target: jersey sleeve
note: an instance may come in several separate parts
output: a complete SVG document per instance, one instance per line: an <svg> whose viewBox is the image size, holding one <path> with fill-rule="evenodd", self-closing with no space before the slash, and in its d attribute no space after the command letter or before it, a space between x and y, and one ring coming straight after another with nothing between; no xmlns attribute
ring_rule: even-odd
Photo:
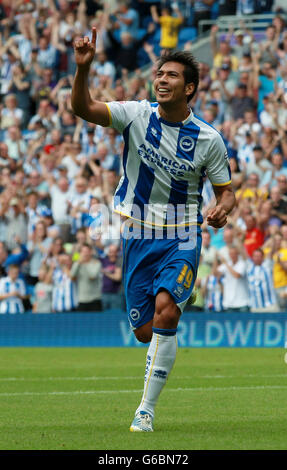
<svg viewBox="0 0 287 470"><path fill-rule="evenodd" d="M207 164L206 169L207 175L212 185L217 186L223 186L227 185L231 183L231 172L229 164L229 160L227 150L222 138L218 133L213 135L207 158Z"/></svg>
<svg viewBox="0 0 287 470"><path fill-rule="evenodd" d="M137 115L142 111L143 107L143 103L135 101L121 102L114 101L114 102L105 103L108 109L109 113L109 127L115 128L118 132L122 133L129 123L134 120Z"/></svg>

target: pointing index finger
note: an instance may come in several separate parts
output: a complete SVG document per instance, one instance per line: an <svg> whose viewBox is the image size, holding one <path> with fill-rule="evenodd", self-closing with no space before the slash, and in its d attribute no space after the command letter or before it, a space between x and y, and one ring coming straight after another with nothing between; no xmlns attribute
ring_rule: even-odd
<svg viewBox="0 0 287 470"><path fill-rule="evenodd" d="M94 47L96 43L97 33L96 27L93 27L92 30L92 37L91 42Z"/></svg>

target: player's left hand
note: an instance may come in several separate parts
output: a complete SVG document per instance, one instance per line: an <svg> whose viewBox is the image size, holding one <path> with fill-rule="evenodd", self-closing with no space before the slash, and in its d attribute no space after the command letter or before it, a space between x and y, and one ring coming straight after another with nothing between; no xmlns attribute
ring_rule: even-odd
<svg viewBox="0 0 287 470"><path fill-rule="evenodd" d="M208 211L207 216L207 224L215 228L220 228L224 226L227 222L227 214L225 210L219 205L218 205Z"/></svg>

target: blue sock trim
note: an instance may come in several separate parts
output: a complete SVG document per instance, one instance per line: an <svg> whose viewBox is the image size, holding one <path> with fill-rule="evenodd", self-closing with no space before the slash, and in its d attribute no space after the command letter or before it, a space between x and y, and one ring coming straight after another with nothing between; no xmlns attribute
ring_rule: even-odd
<svg viewBox="0 0 287 470"><path fill-rule="evenodd" d="M152 331L157 334L159 334L165 336L172 336L176 335L177 329L163 329L152 327Z"/></svg>

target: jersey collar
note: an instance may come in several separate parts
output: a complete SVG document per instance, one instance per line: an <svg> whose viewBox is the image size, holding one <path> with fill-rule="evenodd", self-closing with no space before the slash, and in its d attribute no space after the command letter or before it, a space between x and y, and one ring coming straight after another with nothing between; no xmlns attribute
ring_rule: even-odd
<svg viewBox="0 0 287 470"><path fill-rule="evenodd" d="M173 122L167 121L163 118L160 116L158 107L157 105L156 111L156 115L159 121L166 125L173 127L182 127L188 124L192 119L194 115L193 116L193 112L190 108L190 112L186 119L182 121L177 122Z"/></svg>

